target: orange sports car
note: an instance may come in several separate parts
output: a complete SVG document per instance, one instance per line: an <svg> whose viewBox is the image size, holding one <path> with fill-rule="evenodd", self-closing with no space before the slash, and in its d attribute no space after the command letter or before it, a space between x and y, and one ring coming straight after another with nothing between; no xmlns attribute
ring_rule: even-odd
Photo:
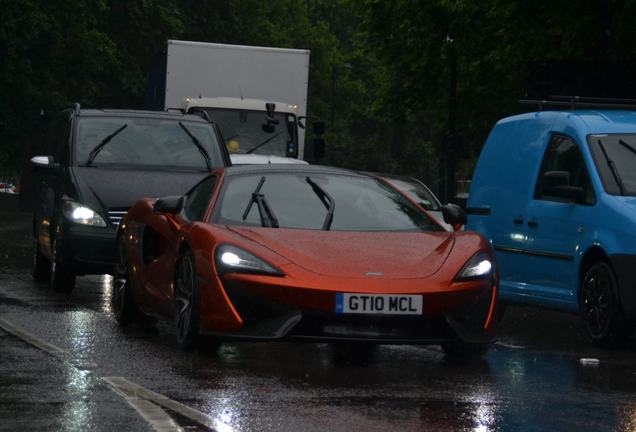
<svg viewBox="0 0 636 432"><path fill-rule="evenodd" d="M233 166L214 171L184 195L141 200L123 217L118 234L118 262L115 267L112 303L116 319L123 325L142 313L174 320L179 345L187 350L202 332L222 339L241 338L264 340L299 339L322 341L363 341L383 343L440 344L448 354L482 353L493 337L498 281L494 255L489 243L477 232L446 232L433 218L385 181L365 174L341 169L307 165L272 165ZM443 206L445 221L459 229L466 217L458 206Z"/></svg>

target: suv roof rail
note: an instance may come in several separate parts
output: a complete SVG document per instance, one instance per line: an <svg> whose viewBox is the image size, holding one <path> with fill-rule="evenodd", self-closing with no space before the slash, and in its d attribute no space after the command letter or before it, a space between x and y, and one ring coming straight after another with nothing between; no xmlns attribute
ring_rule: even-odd
<svg viewBox="0 0 636 432"><path fill-rule="evenodd" d="M75 115L79 115L81 108L80 104L77 102L73 102L72 104L71 102L70 108L73 109Z"/></svg>
<svg viewBox="0 0 636 432"><path fill-rule="evenodd" d="M530 99L520 99L518 102L525 105L537 105L540 112L543 108L552 106L557 107L566 107L572 110L579 108L595 108L618 109L627 109L632 110L636 109L636 99L605 98L572 96L551 96L547 99L540 100Z"/></svg>

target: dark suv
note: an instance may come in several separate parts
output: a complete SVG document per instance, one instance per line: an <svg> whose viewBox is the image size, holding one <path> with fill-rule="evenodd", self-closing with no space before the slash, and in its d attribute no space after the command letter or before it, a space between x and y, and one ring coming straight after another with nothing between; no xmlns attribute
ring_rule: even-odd
<svg viewBox="0 0 636 432"><path fill-rule="evenodd" d="M60 112L53 121L46 155L33 157L35 194L34 217L33 275L36 280L49 280L52 287L60 292L73 290L76 275L111 273L115 254L115 238L119 220L139 198L182 194L214 168L230 165L229 156L217 127L205 117L171 112L82 109L76 103L72 108Z"/></svg>

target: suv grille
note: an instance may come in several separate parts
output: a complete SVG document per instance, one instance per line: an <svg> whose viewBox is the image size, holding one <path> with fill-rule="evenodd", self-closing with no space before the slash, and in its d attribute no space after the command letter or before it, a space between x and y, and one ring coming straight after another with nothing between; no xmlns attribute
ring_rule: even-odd
<svg viewBox="0 0 636 432"><path fill-rule="evenodd" d="M108 210L109 219L114 226L118 226L121 219L126 213L128 210L128 208L112 208Z"/></svg>

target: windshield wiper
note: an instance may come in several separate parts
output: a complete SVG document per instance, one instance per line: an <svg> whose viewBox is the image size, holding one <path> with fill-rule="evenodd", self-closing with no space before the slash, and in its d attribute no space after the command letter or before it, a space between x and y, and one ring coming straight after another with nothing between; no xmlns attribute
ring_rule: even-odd
<svg viewBox="0 0 636 432"><path fill-rule="evenodd" d="M264 141L246 152L246 154L250 154L256 150L257 149L265 145L270 142L274 139L281 135L284 132L282 131L281 131L269 138Z"/></svg>
<svg viewBox="0 0 636 432"><path fill-rule="evenodd" d="M335 202L331 196L327 192L308 176L306 178L306 182L311 186L313 190L327 209L327 214L323 222L322 230L330 230L331 225L333 220L333 216L335 208Z"/></svg>
<svg viewBox="0 0 636 432"><path fill-rule="evenodd" d="M209 170L211 169L210 158L209 154L201 144L199 140L194 136L184 124L183 124L180 120L179 125L186 133L190 138L204 158L206 163L207 169Z"/></svg>
<svg viewBox="0 0 636 432"><path fill-rule="evenodd" d="M633 153L636 154L636 149L626 142L621 139L619 139L619 144L626 148Z"/></svg>
<svg viewBox="0 0 636 432"><path fill-rule="evenodd" d="M616 182L619 188L621 195L625 196L625 191L624 186L616 166L615 162L611 159L607 153L605 148L600 139L598 141L599 147L600 147L609 167ZM632 148L628 144L627 147Z"/></svg>
<svg viewBox="0 0 636 432"><path fill-rule="evenodd" d="M259 182L256 188L253 192L250 200L242 216L242 220L246 220L253 204L256 202L262 226L267 227L278 228L279 226L278 221L270 207L264 195L260 191L265 181L264 175Z"/></svg>
<svg viewBox="0 0 636 432"><path fill-rule="evenodd" d="M89 157L85 165L90 166L96 157L106 144L108 144L113 138L127 127L127 124L125 124L101 140L99 144L89 153Z"/></svg>

